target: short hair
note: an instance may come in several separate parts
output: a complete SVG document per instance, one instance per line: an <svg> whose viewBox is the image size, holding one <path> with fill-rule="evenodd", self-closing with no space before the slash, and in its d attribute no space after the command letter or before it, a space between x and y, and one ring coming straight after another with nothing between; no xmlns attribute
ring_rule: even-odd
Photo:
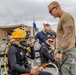
<svg viewBox="0 0 76 75"><path fill-rule="evenodd" d="M49 11L50 10L55 7L58 6L60 7L60 4L56 1L51 2L48 6Z"/></svg>

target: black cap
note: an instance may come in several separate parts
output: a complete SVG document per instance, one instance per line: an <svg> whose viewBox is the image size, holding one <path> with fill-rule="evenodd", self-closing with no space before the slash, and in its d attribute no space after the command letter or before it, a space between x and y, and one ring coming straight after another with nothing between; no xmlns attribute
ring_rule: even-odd
<svg viewBox="0 0 76 75"><path fill-rule="evenodd" d="M56 38L55 37L54 35L47 35L47 39L51 38L52 39Z"/></svg>

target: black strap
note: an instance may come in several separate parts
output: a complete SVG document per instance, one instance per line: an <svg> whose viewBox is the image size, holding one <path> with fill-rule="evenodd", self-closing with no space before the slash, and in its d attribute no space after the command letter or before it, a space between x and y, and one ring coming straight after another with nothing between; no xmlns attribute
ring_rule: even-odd
<svg viewBox="0 0 76 75"><path fill-rule="evenodd" d="M6 67L9 67L9 64L6 64ZM1 68L4 68L4 65L1 65Z"/></svg>
<svg viewBox="0 0 76 75"><path fill-rule="evenodd" d="M0 54L0 57L4 57L4 54Z"/></svg>
<svg viewBox="0 0 76 75"><path fill-rule="evenodd" d="M60 75L62 75L62 73L61 68L63 64L64 64L68 57L69 56L65 53L67 57L65 59L60 66L59 73L60 71Z"/></svg>

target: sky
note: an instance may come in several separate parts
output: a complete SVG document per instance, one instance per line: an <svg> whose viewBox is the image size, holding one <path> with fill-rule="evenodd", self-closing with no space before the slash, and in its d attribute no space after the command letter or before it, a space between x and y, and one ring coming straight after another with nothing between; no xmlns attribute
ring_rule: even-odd
<svg viewBox="0 0 76 75"><path fill-rule="evenodd" d="M50 24L52 29L56 31L57 26L59 19L60 18L54 18L49 14L48 9L49 8L47 8L50 3L50 2L54 1L54 0L0 0L0 26L14 25L19 24L24 24L29 26L33 26L33 24L34 18L37 26L37 29L38 27L40 31L41 30L43 29L43 23L48 23ZM60 3L61 7L64 11L69 12L73 17L75 21L76 24L76 0L55 0L56 1L58 1Z"/></svg>

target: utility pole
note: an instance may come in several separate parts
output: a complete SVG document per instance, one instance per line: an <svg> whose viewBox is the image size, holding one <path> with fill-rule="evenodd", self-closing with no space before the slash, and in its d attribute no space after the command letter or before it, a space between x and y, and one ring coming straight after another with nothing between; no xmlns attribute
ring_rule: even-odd
<svg viewBox="0 0 76 75"><path fill-rule="evenodd" d="M35 14L33 17L33 37L34 35L34 31L35 31L34 27L35 19Z"/></svg>

